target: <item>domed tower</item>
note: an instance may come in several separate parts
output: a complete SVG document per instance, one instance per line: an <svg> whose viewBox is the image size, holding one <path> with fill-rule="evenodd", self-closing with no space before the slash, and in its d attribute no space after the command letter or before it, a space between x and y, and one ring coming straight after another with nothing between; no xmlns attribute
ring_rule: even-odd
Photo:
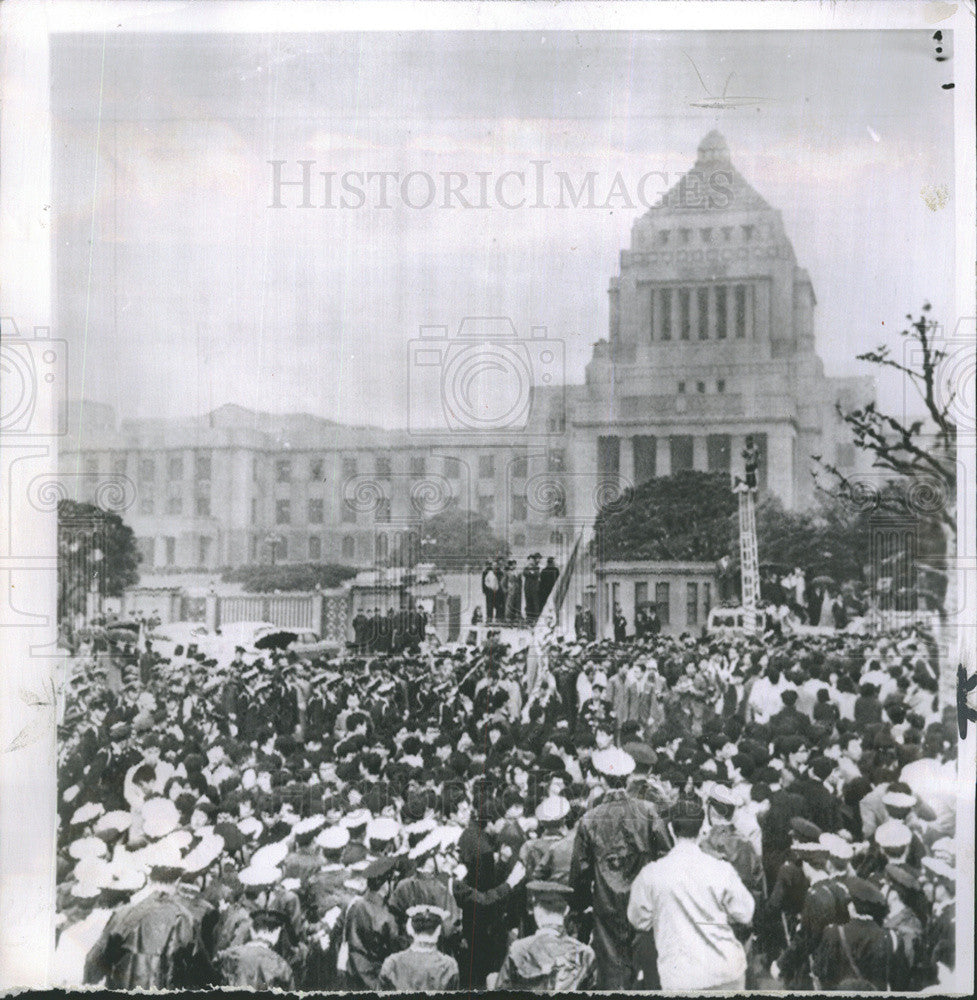
<svg viewBox="0 0 977 1000"><path fill-rule="evenodd" d="M810 499L810 454L824 450L822 440L837 393L814 350L813 314L816 301L808 273L798 265L780 215L735 168L726 139L714 129L701 140L694 165L632 227L631 246L621 252L619 275L611 279L609 291L609 340L598 344L588 368L586 400L575 406L574 425L598 434L596 468L636 482L688 468L738 473L745 436L752 433L761 445L761 481L792 507Z"/></svg>

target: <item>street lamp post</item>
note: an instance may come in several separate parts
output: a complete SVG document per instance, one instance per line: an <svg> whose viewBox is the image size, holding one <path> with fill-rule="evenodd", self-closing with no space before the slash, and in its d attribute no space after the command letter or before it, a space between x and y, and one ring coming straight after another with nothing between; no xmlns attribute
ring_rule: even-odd
<svg viewBox="0 0 977 1000"><path fill-rule="evenodd" d="M271 562L272 567L276 566L277 547L285 541L282 536L275 532L271 532L266 537L265 542L269 545Z"/></svg>

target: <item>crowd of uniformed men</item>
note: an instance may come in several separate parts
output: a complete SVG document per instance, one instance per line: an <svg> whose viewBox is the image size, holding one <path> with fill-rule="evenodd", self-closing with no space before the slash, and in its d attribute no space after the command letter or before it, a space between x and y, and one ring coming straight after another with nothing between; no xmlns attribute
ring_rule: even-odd
<svg viewBox="0 0 977 1000"><path fill-rule="evenodd" d="M937 656L929 637L907 630L879 636L765 636L713 639L649 634L635 640L558 642L541 655L511 652L495 634L481 646L440 647L427 639L413 652L314 660L278 653L250 665L239 656L225 668L192 656L167 661L119 648L123 683L106 686L105 656L77 658L59 734L58 970L60 982L132 990L219 985L317 990L632 989L938 990L954 967L956 732L937 700Z"/></svg>

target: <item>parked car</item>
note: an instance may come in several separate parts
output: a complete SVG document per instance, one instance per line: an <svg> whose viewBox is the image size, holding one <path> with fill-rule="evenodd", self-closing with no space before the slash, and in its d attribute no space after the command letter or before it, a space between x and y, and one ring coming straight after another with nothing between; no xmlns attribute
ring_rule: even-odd
<svg viewBox="0 0 977 1000"><path fill-rule="evenodd" d="M187 654L191 647L195 647L209 657L215 656L217 652L216 638L212 630L202 622L181 621L163 624L156 627L148 636L154 650L162 656L171 659L175 656Z"/></svg>
<svg viewBox="0 0 977 1000"><path fill-rule="evenodd" d="M706 631L708 635L729 635L746 634L746 610L741 606L721 607L714 607L710 610L706 625ZM755 611L757 619L757 631L762 633L770 627L770 618L767 612L762 610Z"/></svg>
<svg viewBox="0 0 977 1000"><path fill-rule="evenodd" d="M216 637L220 652L220 658L224 663L233 658L235 649L240 646L244 648L243 660L250 663L257 659L270 650L294 649L301 652L315 650L320 644L319 636L312 630L304 628L283 627L270 622L252 621L229 623L219 628Z"/></svg>

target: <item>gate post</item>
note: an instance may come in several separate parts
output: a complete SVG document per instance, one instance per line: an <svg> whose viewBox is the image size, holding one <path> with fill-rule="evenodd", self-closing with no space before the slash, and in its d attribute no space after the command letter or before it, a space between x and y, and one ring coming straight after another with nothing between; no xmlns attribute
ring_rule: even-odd
<svg viewBox="0 0 977 1000"><path fill-rule="evenodd" d="M215 593L211 592L206 595L205 602L205 623L209 629L214 630L219 627L220 622L219 613L219 596Z"/></svg>

